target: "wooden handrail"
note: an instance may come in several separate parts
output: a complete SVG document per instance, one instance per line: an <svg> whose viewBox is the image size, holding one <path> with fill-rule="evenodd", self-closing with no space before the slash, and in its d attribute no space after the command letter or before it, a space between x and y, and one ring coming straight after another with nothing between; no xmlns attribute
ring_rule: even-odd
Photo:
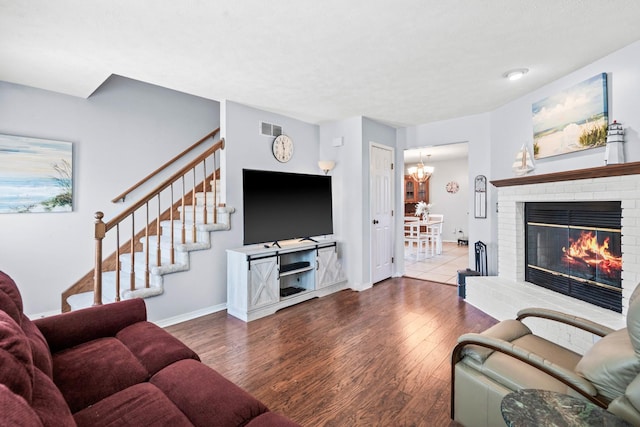
<svg viewBox="0 0 640 427"><path fill-rule="evenodd" d="M110 230L117 224L126 218L139 208L152 199L159 193L170 186L174 182L188 171L192 169L199 163L219 149L224 149L225 141L226 140L222 139L215 144L172 175L160 184L137 202L121 213L106 223L106 231Z"/></svg>
<svg viewBox="0 0 640 427"><path fill-rule="evenodd" d="M141 180L119 195L112 199L112 203L116 203L120 201L124 202L127 195L135 190L179 159L203 143L208 139L216 135L220 130L220 128L217 128L186 149L152 172Z"/></svg>
<svg viewBox="0 0 640 427"><path fill-rule="evenodd" d="M120 290L120 224L130 217L131 231L128 251L130 255L131 270L129 272L130 291L135 291L136 239L135 223L136 213L143 208L144 220L144 229L141 233L144 238L143 246L144 266L144 280L146 289L150 287L150 246L151 224L155 228L156 244L156 265L161 267L161 253L162 249L160 244L161 232L160 222L162 217L160 199L162 193L169 189L171 199L168 216L173 225L173 210L179 208L174 204L173 195L174 183L181 181L182 185L182 194L180 202L183 214L185 210L186 195L184 178L188 174L193 173L193 187L190 191L192 214L192 220L189 224L191 232L191 242L196 242L196 191L202 191L204 199L203 208L203 216L204 224L208 224L207 203L207 181L212 179L213 214L213 224L217 224L216 157L216 151L225 149L225 139L221 139L208 148L157 186L147 194L108 222L101 221L104 216L102 212L95 212L95 230L94 234L96 251L94 271L94 304L99 305L102 301L102 274L103 270L102 249L102 242L109 230L116 228L116 252L115 257L116 279L116 300L119 300ZM157 200L158 214L150 225L149 204L153 199ZM174 232L171 224L170 241L171 263L174 263ZM196 170L200 164L202 168L202 180L200 185L196 181ZM182 234L181 243L185 243L185 217L182 215ZM213 173L208 174L206 161L212 159ZM215 133L211 133L197 144L200 144Z"/></svg>

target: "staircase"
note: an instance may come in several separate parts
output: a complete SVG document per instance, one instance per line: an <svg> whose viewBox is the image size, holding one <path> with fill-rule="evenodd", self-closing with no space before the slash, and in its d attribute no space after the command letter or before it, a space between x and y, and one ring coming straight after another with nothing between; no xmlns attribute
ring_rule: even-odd
<svg viewBox="0 0 640 427"><path fill-rule="evenodd" d="M88 275L62 294L62 312L137 297L146 298L164 294L164 275L190 270L190 252L211 249L212 232L230 230L230 215L236 210L221 204L219 172L217 167L216 152L224 148L224 140L220 140L145 196L122 213L106 223L102 221L103 213L97 211L95 224L96 262L92 278ZM192 149L218 132L217 130L202 139L143 180L148 180ZM113 248L114 252L108 257L103 259L103 240ZM119 242L121 230L131 230L131 237L124 243ZM141 181L112 201L124 200L127 194L140 186ZM138 223L143 223L142 230L135 231ZM207 167L217 172L207 175ZM149 213L156 208L155 214Z"/></svg>
<svg viewBox="0 0 640 427"><path fill-rule="evenodd" d="M190 270L190 252L211 249L212 232L230 230L230 216L236 209L222 206L217 207L217 223L213 223L213 210L214 206L211 196L207 197L207 208L208 222L204 222L204 193L196 193L195 222L195 228L191 220L183 223L181 219L161 221L160 247L162 256L159 266L155 257L149 255L148 281L150 286L147 286L147 270L146 266L147 254L151 254L158 246L158 235L152 235L139 239L142 250L134 252L133 261L130 253L119 254L120 270L119 274L120 283L130 284L130 280L133 272L134 282L133 290L130 286L121 288L119 298L116 298L116 271L102 271L102 303L107 304L119 300L139 297L144 298L160 295L164 292L163 279L165 275ZM88 307L94 303L94 291L89 291L72 295L66 299L71 310ZM173 229L174 236L181 236L183 228L187 230L195 229L195 241L192 232L186 231L184 242L178 237L178 241L174 243L174 258L172 264L170 255L171 246L171 229ZM185 206L184 213L180 206L180 217L193 218L194 206Z"/></svg>

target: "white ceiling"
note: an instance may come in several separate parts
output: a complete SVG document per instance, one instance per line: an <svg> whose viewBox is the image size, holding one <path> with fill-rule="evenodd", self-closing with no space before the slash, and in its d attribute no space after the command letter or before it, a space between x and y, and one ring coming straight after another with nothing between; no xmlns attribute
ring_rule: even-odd
<svg viewBox="0 0 640 427"><path fill-rule="evenodd" d="M0 0L0 80L17 83L87 98L112 73L215 100L226 99L315 123L363 115L396 126L412 125L489 111L640 39L640 0L301 0L181 1L169 0ZM527 66L531 70L517 85L501 77L505 70Z"/></svg>

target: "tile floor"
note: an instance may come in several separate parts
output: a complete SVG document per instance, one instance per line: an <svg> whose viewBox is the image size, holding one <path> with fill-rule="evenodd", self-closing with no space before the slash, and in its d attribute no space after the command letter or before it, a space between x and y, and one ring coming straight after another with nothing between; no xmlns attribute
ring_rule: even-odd
<svg viewBox="0 0 640 427"><path fill-rule="evenodd" d="M442 254L416 261L414 253L407 248L405 250L405 276L415 278L448 284L457 285L457 271L469 267L469 247L460 245L454 242L443 242Z"/></svg>

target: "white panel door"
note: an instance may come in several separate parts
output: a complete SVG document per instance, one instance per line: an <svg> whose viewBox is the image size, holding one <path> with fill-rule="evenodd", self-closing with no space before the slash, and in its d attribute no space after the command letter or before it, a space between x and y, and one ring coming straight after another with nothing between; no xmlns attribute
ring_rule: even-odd
<svg viewBox="0 0 640 427"><path fill-rule="evenodd" d="M372 144L370 154L370 174L371 238L371 250L372 282L375 283L390 277L392 273L393 235L393 196L393 168L393 149L386 147Z"/></svg>

